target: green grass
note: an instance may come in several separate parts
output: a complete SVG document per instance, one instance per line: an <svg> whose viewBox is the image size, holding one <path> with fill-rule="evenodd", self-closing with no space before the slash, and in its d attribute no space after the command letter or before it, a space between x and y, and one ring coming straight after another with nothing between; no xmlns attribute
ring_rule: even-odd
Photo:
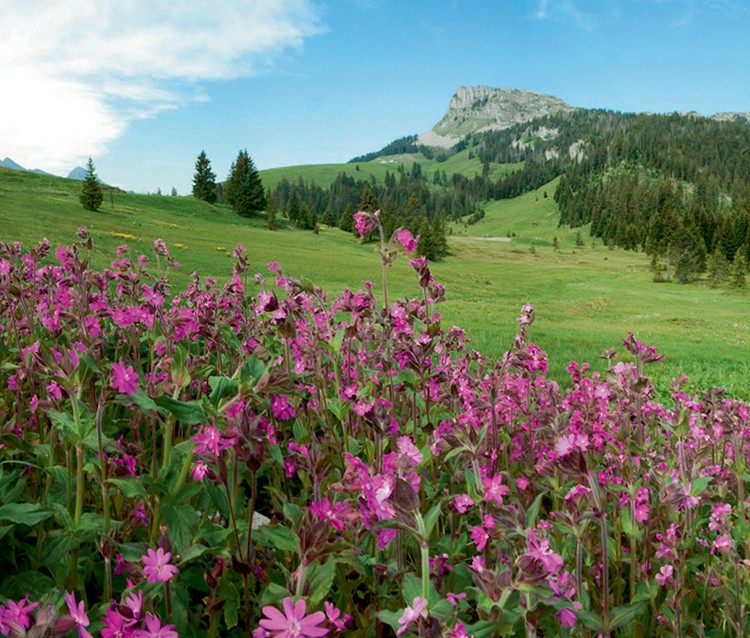
<svg viewBox="0 0 750 638"><path fill-rule="evenodd" d="M558 227L551 183L515 200L487 203L487 218L472 226L454 225L449 241L452 256L432 266L436 279L446 285L448 301L439 308L446 324L461 325L479 350L497 358L507 349L515 333L517 315L523 303L532 303L537 310L531 338L550 354L552 377L564 383L568 361L586 361L603 370L600 352L613 346L622 352L621 340L631 331L665 355L664 365L650 367L663 391L671 378L686 372L697 388L705 390L714 385L726 386L735 397L750 398L750 321L747 314L750 293L726 288L713 289L701 283L686 286L652 283L646 256L592 244L586 233L586 247L575 248L575 231ZM325 227L320 234L291 230L269 232L260 220L239 219L226 207L212 206L188 197L149 196L114 193L114 207L107 196L100 212L85 212L78 201L80 182L0 169L0 239L33 244L45 236L55 245L73 243L77 226L86 225L94 239L96 268L104 267L113 259L117 245L128 244L132 251L151 255L151 240L161 236L181 263L174 283L182 287L193 271L223 280L231 274L231 251L237 242L247 246L252 271L265 273L268 261L278 261L290 276L310 278L332 295L371 279L380 290L380 262L373 245L361 245L349 234ZM400 258L389 272L391 296L414 296L420 291L407 259ZM516 233L510 242L486 241L478 238L507 236ZM553 251L552 238L558 235L561 251Z"/></svg>

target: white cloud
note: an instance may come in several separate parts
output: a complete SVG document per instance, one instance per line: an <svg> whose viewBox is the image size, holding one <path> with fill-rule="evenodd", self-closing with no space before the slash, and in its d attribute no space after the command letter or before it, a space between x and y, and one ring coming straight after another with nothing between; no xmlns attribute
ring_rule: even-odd
<svg viewBox="0 0 750 638"><path fill-rule="evenodd" d="M152 116L195 100L203 101L208 98L196 83L205 80L223 80L254 74L268 67L271 56L287 48L301 46L305 38L322 31L312 0L225 0L221 2L158 0L67 0L38 0L34 2L0 0L0 84L3 88L0 100L0 152L26 166L61 172L91 155L101 155L110 143L123 134L130 120Z"/></svg>

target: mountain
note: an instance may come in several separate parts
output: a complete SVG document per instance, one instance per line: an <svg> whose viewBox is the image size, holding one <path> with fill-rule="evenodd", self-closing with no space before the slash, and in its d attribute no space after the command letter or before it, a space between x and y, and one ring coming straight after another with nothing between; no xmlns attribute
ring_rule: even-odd
<svg viewBox="0 0 750 638"><path fill-rule="evenodd" d="M67 178L69 179L80 180L84 180L87 174L87 170L83 167L77 166L68 173Z"/></svg>
<svg viewBox="0 0 750 638"><path fill-rule="evenodd" d="M10 169L14 170L23 171L27 171L27 169L17 163L9 157L5 157L1 162L0 160L0 166Z"/></svg>
<svg viewBox="0 0 750 638"><path fill-rule="evenodd" d="M468 134L505 129L515 125L558 112L569 112L575 109L557 97L523 90L507 88L492 88L484 86L467 87L461 86L451 100L446 114L435 126L418 136L417 143L422 145L452 148Z"/></svg>

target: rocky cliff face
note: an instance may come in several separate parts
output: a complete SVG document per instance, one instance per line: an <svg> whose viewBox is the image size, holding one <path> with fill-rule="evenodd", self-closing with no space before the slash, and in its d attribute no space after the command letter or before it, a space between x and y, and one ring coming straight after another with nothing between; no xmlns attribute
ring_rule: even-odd
<svg viewBox="0 0 750 638"><path fill-rule="evenodd" d="M552 113L562 111L570 111L575 109L556 97L517 89L497 89L481 86L477 87L460 87L452 98L446 115L433 128L419 136L418 143L430 146L449 148L457 143L468 133L502 129Z"/></svg>

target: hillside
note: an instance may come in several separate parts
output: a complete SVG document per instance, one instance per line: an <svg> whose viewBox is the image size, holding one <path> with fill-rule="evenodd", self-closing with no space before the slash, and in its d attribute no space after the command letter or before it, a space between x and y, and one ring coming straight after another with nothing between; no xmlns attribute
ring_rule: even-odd
<svg viewBox="0 0 750 638"><path fill-rule="evenodd" d="M564 384L569 360L588 361L600 369L604 365L597 355L606 348L617 347L629 330L667 355L664 366L653 370L661 388L667 391L669 377L686 372L700 388L721 383L738 396L748 396L746 381L750 368L745 354L750 346L746 293L720 288L653 284L642 254L606 249L599 244L576 247L576 230L557 228L557 206L549 195L554 183L515 199L487 203L485 218L470 227L455 223L449 242L451 257L431 267L436 279L446 286L448 300L439 308L446 324L464 327L478 349L496 358L502 355L515 331L517 314L524 303L533 303L538 317L532 335L535 342L554 355L550 363L553 378ZM182 266L173 276L179 287L187 284L193 271L225 281L231 274L233 246L240 242L248 248L251 272L266 272L266 263L277 260L289 275L310 279L332 294L371 280L379 292L380 262L372 244L359 244L350 233L323 226L319 234L289 229L271 233L260 220L239 219L225 206L212 206L191 198L117 193L97 213L84 212L77 200L79 182L0 169L0 239L5 242L23 241L27 246L47 236L53 245L73 243L77 227L87 225L94 240L94 264L100 269L114 259L117 246L127 243L133 252L151 255L151 241L161 236ZM398 259L388 274L392 296L414 296L419 290L407 259ZM507 238L508 231L514 235L511 242L479 238ZM555 251L552 240L557 235L561 248Z"/></svg>

